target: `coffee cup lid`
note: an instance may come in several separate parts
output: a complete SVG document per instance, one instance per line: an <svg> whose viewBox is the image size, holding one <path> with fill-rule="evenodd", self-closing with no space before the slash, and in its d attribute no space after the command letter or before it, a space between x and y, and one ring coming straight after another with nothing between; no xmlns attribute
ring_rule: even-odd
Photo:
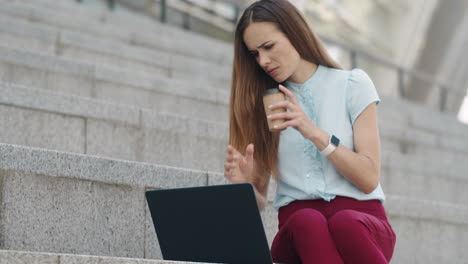
<svg viewBox="0 0 468 264"><path fill-rule="evenodd" d="M281 91L277 88L272 88L268 89L264 91L263 96L275 93L280 93Z"/></svg>

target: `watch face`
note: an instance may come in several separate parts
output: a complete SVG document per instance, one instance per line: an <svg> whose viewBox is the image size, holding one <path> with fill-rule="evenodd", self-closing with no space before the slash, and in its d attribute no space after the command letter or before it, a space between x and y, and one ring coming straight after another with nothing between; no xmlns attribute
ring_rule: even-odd
<svg viewBox="0 0 468 264"><path fill-rule="evenodd" d="M340 141L336 136L332 135L331 142L333 145L338 146Z"/></svg>

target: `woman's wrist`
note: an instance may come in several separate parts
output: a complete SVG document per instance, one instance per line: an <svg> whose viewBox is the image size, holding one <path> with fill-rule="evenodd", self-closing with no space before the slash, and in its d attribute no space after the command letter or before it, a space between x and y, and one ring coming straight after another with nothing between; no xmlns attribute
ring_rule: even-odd
<svg viewBox="0 0 468 264"><path fill-rule="evenodd" d="M267 200L265 196L259 192L255 186L254 185L254 190L257 203L259 210L259 211L263 211L267 204Z"/></svg>
<svg viewBox="0 0 468 264"><path fill-rule="evenodd" d="M319 151L321 151L327 147L329 142L329 138L330 136L329 134L318 127L316 127L316 128L313 132L308 139L312 141L315 145Z"/></svg>

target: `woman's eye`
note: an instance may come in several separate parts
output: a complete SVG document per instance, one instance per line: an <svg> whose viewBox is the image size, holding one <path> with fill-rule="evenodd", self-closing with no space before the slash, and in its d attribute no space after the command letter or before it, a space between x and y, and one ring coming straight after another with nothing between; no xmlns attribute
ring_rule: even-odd
<svg viewBox="0 0 468 264"><path fill-rule="evenodd" d="M265 46L266 51L267 50L270 50L274 45L269 45L271 46Z"/></svg>

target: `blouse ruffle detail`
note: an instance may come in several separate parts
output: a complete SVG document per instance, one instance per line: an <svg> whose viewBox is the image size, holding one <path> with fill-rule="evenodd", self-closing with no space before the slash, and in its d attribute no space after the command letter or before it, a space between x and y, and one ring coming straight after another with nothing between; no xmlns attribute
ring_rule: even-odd
<svg viewBox="0 0 468 264"><path fill-rule="evenodd" d="M307 175L323 175L323 166L320 152L313 142L310 140L304 140L303 153L305 156L305 164L304 164ZM317 112L320 108L317 103L314 99L313 93L309 87L304 86L300 89L296 89L296 96L302 107L302 108L311 121L315 124L318 124L317 116L321 113Z"/></svg>

